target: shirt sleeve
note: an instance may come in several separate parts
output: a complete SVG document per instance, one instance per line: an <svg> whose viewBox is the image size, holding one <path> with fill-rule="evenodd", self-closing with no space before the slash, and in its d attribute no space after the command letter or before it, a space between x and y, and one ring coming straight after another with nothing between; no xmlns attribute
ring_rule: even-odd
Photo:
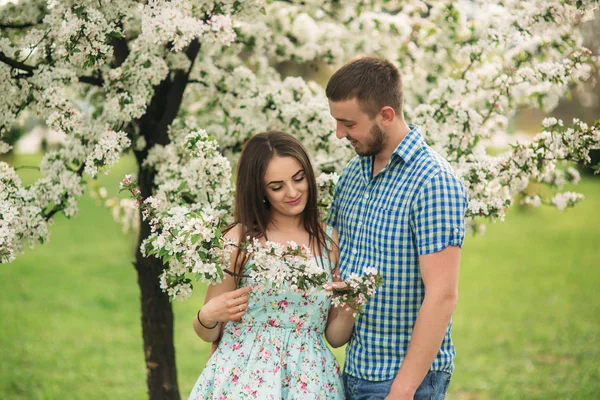
<svg viewBox="0 0 600 400"><path fill-rule="evenodd" d="M444 171L440 171L422 188L413 204L411 215L411 225L417 250L419 255L424 255L440 251L449 246L462 246L465 233L465 215L468 205L468 201L466 191L461 181L451 173Z"/></svg>
<svg viewBox="0 0 600 400"><path fill-rule="evenodd" d="M340 177L337 183L334 188L334 195L330 207L328 211L327 221L327 225L331 226L333 228L338 229L338 219L340 196L343 182L343 178L346 171L344 171Z"/></svg>

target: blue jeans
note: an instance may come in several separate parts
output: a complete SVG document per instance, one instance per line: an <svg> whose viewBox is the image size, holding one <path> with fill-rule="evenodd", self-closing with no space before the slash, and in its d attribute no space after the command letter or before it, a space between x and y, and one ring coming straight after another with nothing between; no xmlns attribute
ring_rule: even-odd
<svg viewBox="0 0 600 400"><path fill-rule="evenodd" d="M344 373L343 378L346 399L351 400L383 400L389 393L394 379L383 381L369 381L357 378ZM414 395L414 400L444 400L450 382L451 374L446 372L436 371L429 371Z"/></svg>

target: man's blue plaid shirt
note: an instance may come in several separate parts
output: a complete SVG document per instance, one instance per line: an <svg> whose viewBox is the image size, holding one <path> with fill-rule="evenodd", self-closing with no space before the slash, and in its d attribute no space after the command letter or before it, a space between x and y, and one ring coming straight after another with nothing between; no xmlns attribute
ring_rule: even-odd
<svg viewBox="0 0 600 400"><path fill-rule="evenodd" d="M468 203L465 189L446 161L426 144L417 126L410 125L411 130L395 150L387 166L372 178L372 157L354 157L345 168L336 187L328 223L339 230L341 276L345 278L351 273L361 273L364 267L376 267L383 275L385 282L357 320L354 333L346 351L345 371L355 377L372 381L394 379L401 365L408 347L419 310L424 298L424 287L420 273L418 257L442 250L450 245L461 246L464 239L464 218ZM451 322L431 369L453 373L455 352L451 336Z"/></svg>

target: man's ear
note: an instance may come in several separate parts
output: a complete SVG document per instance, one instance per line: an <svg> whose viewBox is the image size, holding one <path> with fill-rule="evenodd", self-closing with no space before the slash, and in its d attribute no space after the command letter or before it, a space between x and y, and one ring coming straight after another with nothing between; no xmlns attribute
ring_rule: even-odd
<svg viewBox="0 0 600 400"><path fill-rule="evenodd" d="M386 106L382 107L379 113L381 117L381 122L384 126L389 124L393 122L396 117L396 114L393 108L389 106Z"/></svg>

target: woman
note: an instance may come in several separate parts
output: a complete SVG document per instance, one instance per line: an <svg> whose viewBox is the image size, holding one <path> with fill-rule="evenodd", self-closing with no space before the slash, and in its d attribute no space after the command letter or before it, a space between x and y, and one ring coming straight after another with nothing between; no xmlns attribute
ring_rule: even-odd
<svg viewBox="0 0 600 400"><path fill-rule="evenodd" d="M191 392L189 399L344 399L343 389L337 362L323 339L323 332L332 346L339 347L350 339L354 321L352 313L341 308L330 308L330 298L324 289L301 293L290 291L269 291L252 293L251 285L255 284L244 276L244 270L252 261L242 252L233 252L229 269L241 279L228 278L219 284L209 286L204 305L194 319L194 330L204 340L210 342L218 341L221 324L228 322L224 327L222 339ZM314 174L308 155L299 141L289 134L271 131L255 135L246 143L239 161L236 187L235 222L224 236L239 243L255 237L262 243L268 240L286 245L289 240L308 246L330 278L337 275L336 265L338 256L337 233L331 229L325 229L320 220L317 205L317 188Z"/></svg>

